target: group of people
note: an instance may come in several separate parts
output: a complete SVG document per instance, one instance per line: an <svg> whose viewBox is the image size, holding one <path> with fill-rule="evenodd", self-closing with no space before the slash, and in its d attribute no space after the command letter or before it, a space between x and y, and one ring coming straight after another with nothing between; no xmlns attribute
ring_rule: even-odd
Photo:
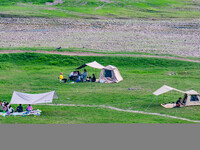
<svg viewBox="0 0 200 150"><path fill-rule="evenodd" d="M8 114L9 114L14 112L14 110L11 105L7 102L3 102L3 104L0 100L1 111L3 111L7 113ZM15 112L23 112L23 107L20 103L18 107L17 105L17 109L16 107ZM30 112L31 111L33 110L32 106L29 104L26 109L26 111Z"/></svg>
<svg viewBox="0 0 200 150"><path fill-rule="evenodd" d="M92 78L90 75L88 78L88 74L86 69L84 69L84 73L83 71L82 75L80 71L74 71L70 73L69 78L70 81L74 81L74 78L76 82L85 82L86 81L91 82L95 82L96 80L95 74L92 74ZM64 77L62 71L60 74L60 79L64 81L65 84L67 81L66 77L65 79Z"/></svg>

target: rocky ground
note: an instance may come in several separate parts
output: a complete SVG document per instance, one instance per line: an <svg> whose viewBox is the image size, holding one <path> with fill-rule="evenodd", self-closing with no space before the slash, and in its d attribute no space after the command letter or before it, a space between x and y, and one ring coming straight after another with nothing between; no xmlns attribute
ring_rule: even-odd
<svg viewBox="0 0 200 150"><path fill-rule="evenodd" d="M151 20L80 20L58 19L32 18L0 18L0 47L59 47L68 48L72 47L81 48L85 48L93 50L104 51L140 52L143 52L157 54L172 54L184 56L200 57L200 20Z"/></svg>

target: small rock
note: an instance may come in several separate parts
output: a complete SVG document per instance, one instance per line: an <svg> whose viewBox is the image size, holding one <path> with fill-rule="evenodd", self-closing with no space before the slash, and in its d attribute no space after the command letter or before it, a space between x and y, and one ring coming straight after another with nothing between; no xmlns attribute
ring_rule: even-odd
<svg viewBox="0 0 200 150"><path fill-rule="evenodd" d="M140 90L140 88L128 88L128 90Z"/></svg>

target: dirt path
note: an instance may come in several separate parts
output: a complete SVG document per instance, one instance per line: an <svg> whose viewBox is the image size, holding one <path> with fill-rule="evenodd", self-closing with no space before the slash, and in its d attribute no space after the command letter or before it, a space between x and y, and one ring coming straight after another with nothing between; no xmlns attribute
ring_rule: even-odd
<svg viewBox="0 0 200 150"><path fill-rule="evenodd" d="M142 111L130 110L126 110L110 106L100 105L84 105L68 104L57 104L57 106L64 106L79 107L96 107L109 109L123 112L128 112L133 113L144 114L158 116L170 118L182 120L196 123L200 123L200 121L198 120L192 120L185 118L173 116L164 114L154 113L146 112ZM45 105L56 106L56 104L39 104L41 105Z"/></svg>
<svg viewBox="0 0 200 150"><path fill-rule="evenodd" d="M75 56L119 56L136 57L140 57L157 58L163 58L176 60L180 60L192 62L196 62L200 63L200 60L195 60L184 58L175 57L165 56L161 56L145 55L129 54L104 54L88 52L66 52L50 51L39 51L41 50L35 51L30 51L26 50L28 51L16 50L0 50L0 54L17 53L25 53L27 52L36 53L53 54L66 55L73 56L77 55Z"/></svg>

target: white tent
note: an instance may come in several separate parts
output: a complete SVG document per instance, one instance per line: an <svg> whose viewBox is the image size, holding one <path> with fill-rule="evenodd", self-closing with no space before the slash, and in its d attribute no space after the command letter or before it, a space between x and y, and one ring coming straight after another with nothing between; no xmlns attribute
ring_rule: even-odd
<svg viewBox="0 0 200 150"><path fill-rule="evenodd" d="M200 94L197 92L193 90L188 90L190 91L186 91L184 97L183 98L183 102L185 106L198 105L200 105Z"/></svg>
<svg viewBox="0 0 200 150"><path fill-rule="evenodd" d="M53 99L58 99L58 97L55 91L47 92L48 93L35 94L31 94L18 92L14 91L12 96L10 104L30 104L45 103L51 103Z"/></svg>
<svg viewBox="0 0 200 150"><path fill-rule="evenodd" d="M193 90L190 90L185 92L174 88L166 85L163 85L162 87L156 90L153 94L157 96L159 95L170 91L173 90L183 93L184 93L183 101L181 102L185 105L183 106L199 105L200 105L200 97L199 93ZM170 106L171 107L167 107L167 105L164 106L165 108L173 108ZM171 103L170 105L172 105ZM163 106L162 104L161 105ZM175 104L174 105L175 107Z"/></svg>
<svg viewBox="0 0 200 150"><path fill-rule="evenodd" d="M95 61L92 62L84 64L81 66L75 69L80 69L85 67L88 66L93 67L91 68L102 69L105 67L103 66L97 62Z"/></svg>
<svg viewBox="0 0 200 150"><path fill-rule="evenodd" d="M119 69L118 71L117 67L111 65L107 65L109 66L104 67L101 72L100 75L100 82L103 81L105 83L117 83L123 80L122 76L120 74Z"/></svg>

